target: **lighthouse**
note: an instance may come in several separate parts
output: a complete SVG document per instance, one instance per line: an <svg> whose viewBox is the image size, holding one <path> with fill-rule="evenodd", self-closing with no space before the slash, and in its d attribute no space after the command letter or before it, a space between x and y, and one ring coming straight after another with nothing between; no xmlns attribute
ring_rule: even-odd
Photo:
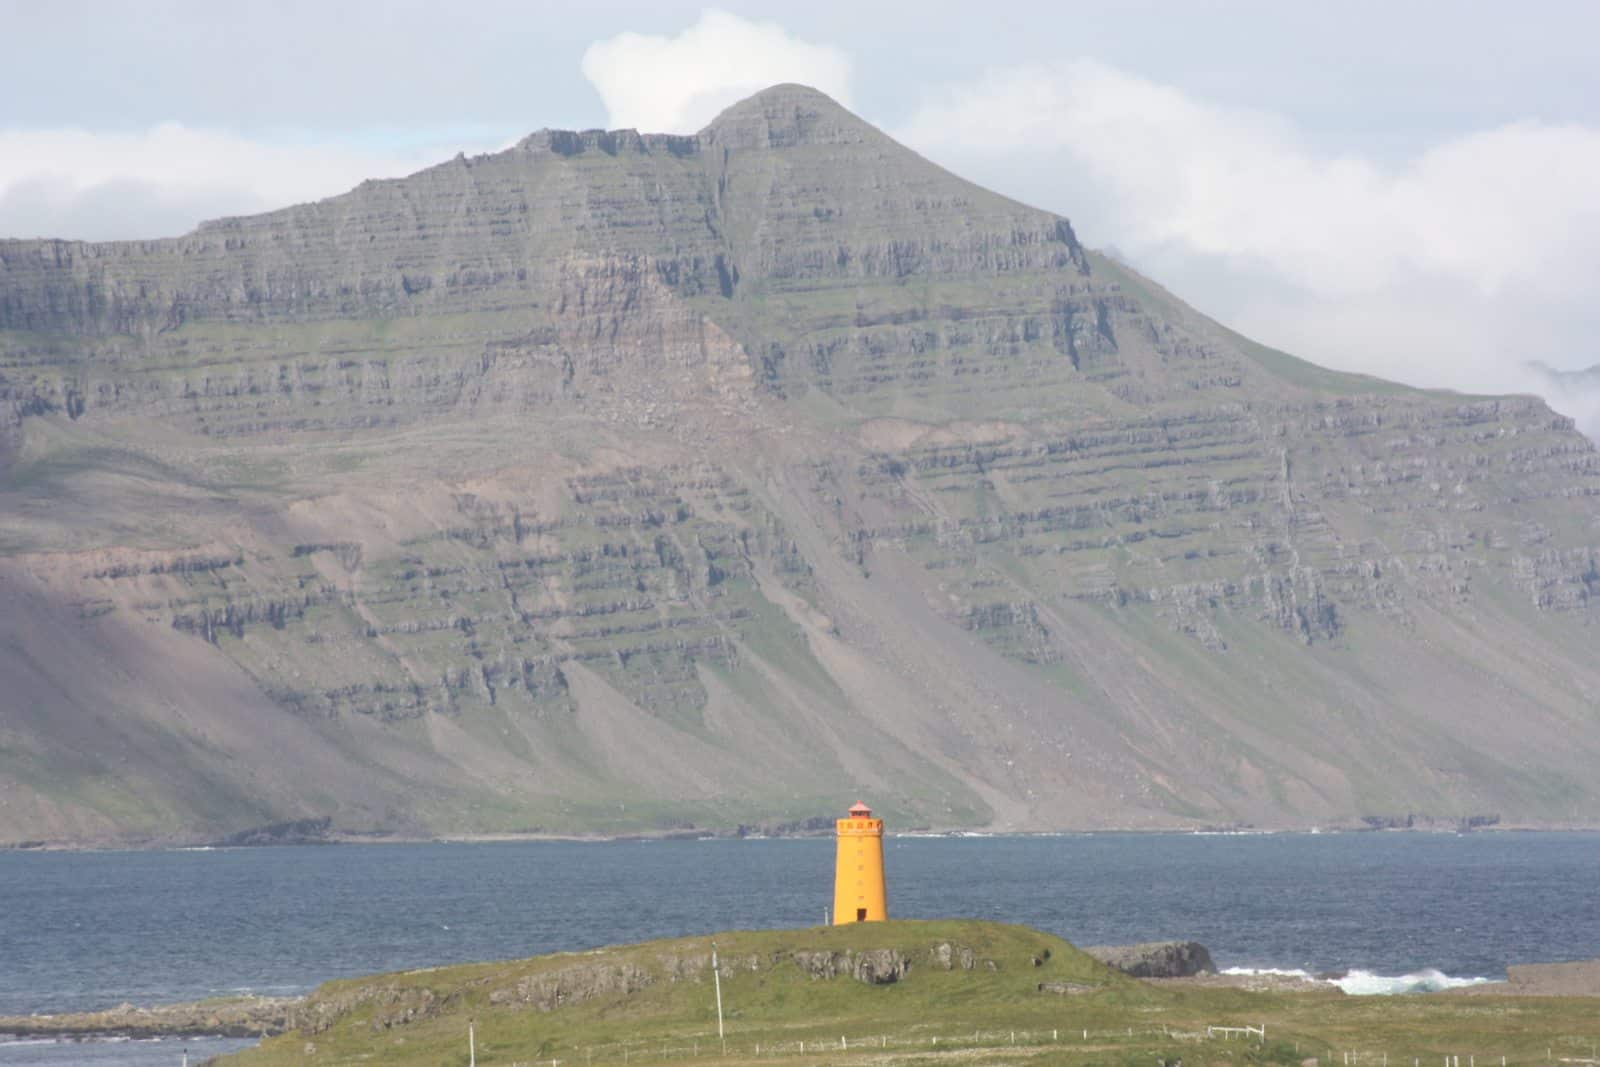
<svg viewBox="0 0 1600 1067"><path fill-rule="evenodd" d="M836 925L869 921L883 921L887 919L886 893L882 847L883 821L872 817L872 810L859 801L849 809L847 817L836 821L837 846L834 903L834 921Z"/></svg>

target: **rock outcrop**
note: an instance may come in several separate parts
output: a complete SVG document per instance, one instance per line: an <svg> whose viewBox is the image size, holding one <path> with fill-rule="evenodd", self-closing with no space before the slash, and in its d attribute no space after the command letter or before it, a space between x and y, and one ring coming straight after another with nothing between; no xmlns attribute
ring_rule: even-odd
<svg viewBox="0 0 1600 1067"><path fill-rule="evenodd" d="M806 973L815 979L830 979L840 975L848 975L861 982L871 985L893 984L903 978L910 969L911 961L896 949L874 949L873 950L833 952L797 952L794 958L797 965Z"/></svg>
<svg viewBox="0 0 1600 1067"><path fill-rule="evenodd" d="M1082 950L1092 957L1131 976L1142 978L1186 978L1204 974L1216 974L1217 970L1206 947L1194 941L1162 941L1123 946L1088 946Z"/></svg>
<svg viewBox="0 0 1600 1067"><path fill-rule="evenodd" d="M524 978L513 987L493 991L489 998L491 1004L528 1006L544 1013L569 1004L579 1003L603 995L633 993L655 982L653 974L633 964L608 965L579 964Z"/></svg>

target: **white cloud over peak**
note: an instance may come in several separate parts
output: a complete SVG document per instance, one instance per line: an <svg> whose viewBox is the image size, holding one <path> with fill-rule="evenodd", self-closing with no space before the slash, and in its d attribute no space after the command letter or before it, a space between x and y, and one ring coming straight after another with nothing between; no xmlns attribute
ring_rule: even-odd
<svg viewBox="0 0 1600 1067"><path fill-rule="evenodd" d="M615 129L631 127L646 132L693 133L702 128L724 108L753 93L776 83L799 82L816 88L849 106L851 65L848 55L838 48L805 42L775 23L754 21L714 9L705 9L693 25L672 37L627 32L592 44L583 55L582 72L598 92L608 112L608 124Z"/></svg>
<svg viewBox="0 0 1600 1067"><path fill-rule="evenodd" d="M170 122L134 132L96 132L74 129L40 130L0 130L0 237L61 237L99 240L165 237L187 232L205 218L255 212L338 194L368 178L399 177L450 155L443 145L391 153L329 144L278 144Z"/></svg>
<svg viewBox="0 0 1600 1067"><path fill-rule="evenodd" d="M1600 268L1588 254L1588 234L1600 235L1600 214L1587 207L1600 172L1600 130L1524 121L1447 141L1394 168L1354 155L1324 156L1306 147L1287 123L1266 114L1224 109L1190 99L1180 92L1090 61L996 75L975 84L948 88L899 131L910 143L932 150L1011 152L1044 148L1071 157L1079 181L1093 181L1117 215L1096 224L1116 226L1116 241L1141 248L1175 241L1207 254L1259 259L1305 287L1340 294L1375 291L1415 271L1448 275L1491 295L1515 283L1548 281L1551 266L1568 273Z"/></svg>
<svg viewBox="0 0 1600 1067"><path fill-rule="evenodd" d="M989 185L1074 218L1088 244L1110 246L1205 310L1258 339L1334 367L1368 372L1419 384L1477 391L1540 390L1558 406L1581 418L1594 404L1525 369L1532 361L1569 369L1600 362L1600 311L1591 295L1600 290L1600 215L1592 194L1600 185L1600 129L1522 121L1448 138L1405 160L1318 151L1287 121L1270 113L1220 107L1092 60L1005 71L935 90L896 135L909 144Z"/></svg>

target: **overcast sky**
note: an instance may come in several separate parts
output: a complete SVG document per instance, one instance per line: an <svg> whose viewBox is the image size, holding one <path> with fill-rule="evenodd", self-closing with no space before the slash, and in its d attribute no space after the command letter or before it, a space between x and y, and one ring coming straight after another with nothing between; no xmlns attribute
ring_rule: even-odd
<svg viewBox="0 0 1600 1067"><path fill-rule="evenodd" d="M460 151L491 150L542 126L694 131L727 103L776 80L812 83L925 154L985 184L1069 217L1086 243L1113 250L1205 311L1259 339L1329 365L1468 391L1539 390L1592 431L1600 430L1600 391L1564 387L1525 368L1534 361L1569 370L1600 364L1600 3L1255 2L839 3L581 3L256 0L253 4L151 0L137 4L0 0L0 235L104 239L173 235L215 215L249 212L340 192L366 177L402 174Z"/></svg>

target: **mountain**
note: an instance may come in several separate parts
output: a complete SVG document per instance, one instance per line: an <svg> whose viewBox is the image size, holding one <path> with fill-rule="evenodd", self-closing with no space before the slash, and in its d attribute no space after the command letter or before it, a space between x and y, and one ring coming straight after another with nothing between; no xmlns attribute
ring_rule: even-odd
<svg viewBox="0 0 1600 1067"><path fill-rule="evenodd" d="M214 836L268 823L329 817L344 832L598 831L773 824L829 813L861 793L897 825L1092 828L1493 819L1531 825L1599 823L1600 455L1538 399L1432 393L1321 369L1238 336L1079 242L1067 220L979 189L921 158L811 89L779 85L732 107L695 137L541 130L503 153L455 160L314 204L206 224L181 239L110 243L0 241L0 839L99 841Z"/></svg>

